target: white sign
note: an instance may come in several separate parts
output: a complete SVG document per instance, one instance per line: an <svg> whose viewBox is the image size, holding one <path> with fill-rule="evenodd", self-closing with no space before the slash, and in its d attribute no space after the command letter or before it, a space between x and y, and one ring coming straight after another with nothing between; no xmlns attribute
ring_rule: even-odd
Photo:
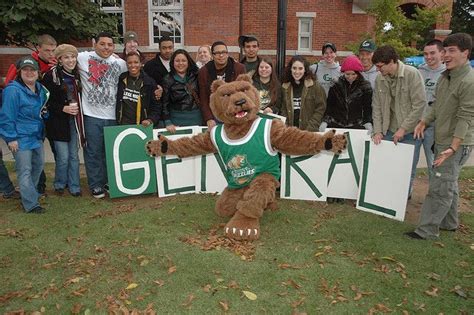
<svg viewBox="0 0 474 315"><path fill-rule="evenodd" d="M414 149L414 145L399 143L396 145L390 141L383 141L377 146L370 141L366 141L364 155L363 168L361 177L359 194L357 204L357 209L377 214L398 220L403 221L405 215L412 165Z"/></svg>

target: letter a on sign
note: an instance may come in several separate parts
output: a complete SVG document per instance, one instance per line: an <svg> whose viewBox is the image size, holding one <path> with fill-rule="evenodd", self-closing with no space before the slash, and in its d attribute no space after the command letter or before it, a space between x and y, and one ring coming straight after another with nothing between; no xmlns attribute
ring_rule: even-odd
<svg viewBox="0 0 474 315"><path fill-rule="evenodd" d="M152 159L145 153L145 144L152 139L152 126L147 128L137 125L128 125L124 126L104 127L104 133L106 152L107 171L109 184L109 193L111 198L154 193L157 191L154 159Z"/></svg>

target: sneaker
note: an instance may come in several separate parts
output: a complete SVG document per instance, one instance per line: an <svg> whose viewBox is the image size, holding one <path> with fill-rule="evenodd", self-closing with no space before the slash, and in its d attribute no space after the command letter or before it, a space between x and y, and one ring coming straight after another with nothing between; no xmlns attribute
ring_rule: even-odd
<svg viewBox="0 0 474 315"><path fill-rule="evenodd" d="M109 185L107 184L106 183L103 187L103 188L108 194L109 190Z"/></svg>
<svg viewBox="0 0 474 315"><path fill-rule="evenodd" d="M105 197L105 193L103 189L99 187L97 187L91 190L91 194L92 194L94 198L99 199L103 198Z"/></svg>
<svg viewBox="0 0 474 315"><path fill-rule="evenodd" d="M42 207L41 206L37 206L28 212L27 213L37 214L41 214L45 213L46 210Z"/></svg>
<svg viewBox="0 0 474 315"><path fill-rule="evenodd" d="M407 232L403 234L413 239L422 240L424 240L424 238L415 232L414 231L410 232Z"/></svg>
<svg viewBox="0 0 474 315"><path fill-rule="evenodd" d="M8 193L4 193L3 196L4 199L20 199L21 197L20 192L16 190L13 191L13 192L6 194Z"/></svg>
<svg viewBox="0 0 474 315"><path fill-rule="evenodd" d="M73 192L75 193L71 193L70 192L71 196L75 197L79 197L83 195L82 194L81 192Z"/></svg>

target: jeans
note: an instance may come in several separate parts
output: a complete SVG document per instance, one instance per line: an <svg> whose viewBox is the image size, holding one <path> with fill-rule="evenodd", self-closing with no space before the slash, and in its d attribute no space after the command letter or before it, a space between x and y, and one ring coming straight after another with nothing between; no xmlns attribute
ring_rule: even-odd
<svg viewBox="0 0 474 315"><path fill-rule="evenodd" d="M2 193L5 195L10 195L14 192L15 188L9 177L8 171L5 166L3 160L3 155L1 147L0 150L0 193Z"/></svg>
<svg viewBox="0 0 474 315"><path fill-rule="evenodd" d="M40 195L37 190L36 187L38 183L40 175L43 170L44 162L44 156L43 143L40 141L40 147L35 149L18 151L13 154L15 159L15 164L18 182L20 190L22 205L27 213L37 206L39 206L39 199Z"/></svg>
<svg viewBox="0 0 474 315"><path fill-rule="evenodd" d="M87 144L84 149L84 159L88 183L89 189L92 190L96 188L102 188L107 182L107 175L104 138L104 127L116 125L116 121L96 118L84 115L85 137L86 135Z"/></svg>
<svg viewBox="0 0 474 315"><path fill-rule="evenodd" d="M56 162L54 187L56 190L65 188L67 184L70 193L80 193L80 178L78 148L78 140L77 133L73 117L70 121L70 132L71 138L69 142L61 141L54 141L54 144L56 153L55 158Z"/></svg>
<svg viewBox="0 0 474 315"><path fill-rule="evenodd" d="M46 176L44 170L41 173L37 187L38 192L42 194L45 193L46 185ZM51 151L53 154L54 159L56 159L56 155L55 148L53 140L49 139L48 139L51 149Z"/></svg>
<svg viewBox="0 0 474 315"><path fill-rule="evenodd" d="M412 168L409 186L409 194L407 195L411 196L413 188L413 182L416 175L416 168L419 158L421 146L421 141L418 139L414 139L413 134L414 133L407 133L409 134L405 134L401 141L400 139L399 141L400 143L411 144L415 146L414 154L412 164ZM389 130L384 137L383 140L393 141L393 137L394 133Z"/></svg>
<svg viewBox="0 0 474 315"><path fill-rule="evenodd" d="M434 125L429 125L424 131L423 147L426 159L428 170L429 179L431 180L434 172L433 168L434 154L432 148L434 144Z"/></svg>

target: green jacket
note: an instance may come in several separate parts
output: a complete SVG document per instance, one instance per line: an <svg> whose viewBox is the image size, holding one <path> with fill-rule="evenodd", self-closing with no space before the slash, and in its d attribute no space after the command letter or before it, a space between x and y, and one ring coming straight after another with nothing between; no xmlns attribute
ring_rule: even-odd
<svg viewBox="0 0 474 315"><path fill-rule="evenodd" d="M321 121L326 109L326 96L324 90L319 83L310 79L305 79L301 100L300 118L299 123L299 128L303 130L314 131L318 131ZM293 89L290 82L282 83L282 90L281 115L287 118L286 122L289 126L293 126L294 115L293 104Z"/></svg>
<svg viewBox="0 0 474 315"><path fill-rule="evenodd" d="M450 145L454 136L463 140L461 145L474 145L474 71L471 67L469 61L464 65L456 69L444 71L438 81L435 93L435 101L430 112L427 113L423 119L427 125L434 120L435 126L435 143L442 145Z"/></svg>
<svg viewBox="0 0 474 315"><path fill-rule="evenodd" d="M395 112L396 118L399 124L399 128L405 129L406 133L412 133L415 127L422 116L425 107L427 103L424 87L424 81L421 75L417 69L411 66L403 64L404 63L398 60L398 71L396 79L397 81L396 90L394 95L395 105ZM389 80L380 73L376 79L372 102L373 112L372 111L374 129L374 133L379 133L386 134L390 124L390 109L391 99L390 84Z"/></svg>

